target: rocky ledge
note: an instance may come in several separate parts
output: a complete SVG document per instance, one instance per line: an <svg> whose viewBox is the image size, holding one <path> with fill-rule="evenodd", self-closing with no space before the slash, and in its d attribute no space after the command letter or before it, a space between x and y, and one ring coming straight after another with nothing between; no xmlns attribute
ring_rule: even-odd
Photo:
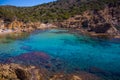
<svg viewBox="0 0 120 80"><path fill-rule="evenodd" d="M12 21L4 20L5 19L0 19L0 33L4 33L17 32L15 33L24 32L30 32L37 29L44 29L53 28L57 27L49 23L45 24L40 22L26 22L26 23L18 20L16 19Z"/></svg>
<svg viewBox="0 0 120 80"><path fill-rule="evenodd" d="M0 64L0 80L104 80L99 77L93 74L85 72L82 72L82 71L78 73L67 74L63 73L54 73L50 72L43 68L38 68L34 66L26 66L18 64L10 63L12 64Z"/></svg>
<svg viewBox="0 0 120 80"><path fill-rule="evenodd" d="M43 73L46 73L46 76L47 74L46 70L42 69L43 70L39 69L35 68L37 67L31 66L25 66L17 64L1 64L0 67L0 80L47 80L44 78L48 78L44 76L45 74L43 76Z"/></svg>
<svg viewBox="0 0 120 80"><path fill-rule="evenodd" d="M120 17L119 13L120 15L119 6L120 8L119 2L115 4L110 3L112 4L105 5L107 6L102 10L88 10L81 14L82 15L77 15L70 18L62 22L56 24L60 27L65 28L69 28L76 29L81 32L85 34L88 34L92 36L97 36L101 37L99 36L103 37L103 36L115 38L120 38Z"/></svg>

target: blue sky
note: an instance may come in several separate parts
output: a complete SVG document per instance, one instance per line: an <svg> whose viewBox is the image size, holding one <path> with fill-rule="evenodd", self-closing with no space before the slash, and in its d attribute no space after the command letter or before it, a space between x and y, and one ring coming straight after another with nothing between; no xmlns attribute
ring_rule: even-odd
<svg viewBox="0 0 120 80"><path fill-rule="evenodd" d="M54 0L0 0L0 5L8 5L21 6L32 6L44 3L51 2L52 1L56 1Z"/></svg>

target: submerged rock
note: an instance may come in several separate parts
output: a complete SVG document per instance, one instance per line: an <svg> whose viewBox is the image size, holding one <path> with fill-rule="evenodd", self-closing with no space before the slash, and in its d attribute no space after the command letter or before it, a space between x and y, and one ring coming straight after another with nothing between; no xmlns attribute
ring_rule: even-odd
<svg viewBox="0 0 120 80"><path fill-rule="evenodd" d="M62 73L58 73L53 75L50 79L51 80L103 80L103 79L93 74L81 71L82 72L69 74Z"/></svg>
<svg viewBox="0 0 120 80"><path fill-rule="evenodd" d="M84 71L80 71L79 73L75 74L73 74L72 78L74 79L72 80L77 80L78 77L78 80L105 80L103 79L98 76L97 76L94 74L89 73Z"/></svg>
<svg viewBox="0 0 120 80"><path fill-rule="evenodd" d="M39 67L44 67L49 70L55 72L62 70L63 70L64 64L65 63L61 60L57 59L53 59L52 57L45 53L41 52L27 52L29 53L25 53L15 57L8 58L5 62L6 63L14 63L28 65L33 65Z"/></svg>
<svg viewBox="0 0 120 80"><path fill-rule="evenodd" d="M111 73L103 70L96 67L91 67L89 70L90 73L94 73L95 74L107 76L110 75L111 77Z"/></svg>
<svg viewBox="0 0 120 80"><path fill-rule="evenodd" d="M23 46L19 48L27 51L32 51L32 47L30 46Z"/></svg>
<svg viewBox="0 0 120 80"><path fill-rule="evenodd" d="M10 58L6 61L9 63L14 62L15 63L19 63L28 65L32 64L30 65L37 65L35 66L40 65L45 65L49 64L48 61L50 60L50 56L45 53L41 52L28 52L30 53L25 53L15 57Z"/></svg>

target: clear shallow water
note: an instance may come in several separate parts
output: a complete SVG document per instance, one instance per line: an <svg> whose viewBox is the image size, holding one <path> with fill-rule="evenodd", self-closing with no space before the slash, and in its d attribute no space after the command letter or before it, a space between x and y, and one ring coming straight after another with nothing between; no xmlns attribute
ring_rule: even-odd
<svg viewBox="0 0 120 80"><path fill-rule="evenodd" d="M18 56L25 53L37 51L38 52L43 52L51 56L53 57L51 58L56 58L61 60L65 63L61 65L65 66L64 67L64 70L68 70L79 69L85 70L89 69L93 67L96 67L105 71L117 73L120 73L120 42L118 39L117 43L115 40L111 41L110 40L94 39L86 36L74 34L75 33L70 33L66 30L62 30L52 29L53 30L37 31L36 31L30 34L31 35L26 34L22 35L22 37L15 38L11 38L10 36L1 37L0 40L0 62L3 62L9 58L15 56L13 57Z"/></svg>

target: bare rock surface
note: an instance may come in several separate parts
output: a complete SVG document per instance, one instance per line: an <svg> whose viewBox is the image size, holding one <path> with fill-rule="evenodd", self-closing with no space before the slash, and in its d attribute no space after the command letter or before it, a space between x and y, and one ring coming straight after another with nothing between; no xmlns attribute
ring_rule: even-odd
<svg viewBox="0 0 120 80"><path fill-rule="evenodd" d="M84 12L80 15L76 15L66 20L64 20L64 21L57 24L60 27L65 28L69 28L76 29L82 33L91 35L92 36L106 36L114 38L120 38L120 29L119 31L120 25L120 10L119 12L120 7L119 3L117 4L106 5L106 7L102 10L88 10Z"/></svg>
<svg viewBox="0 0 120 80"><path fill-rule="evenodd" d="M103 80L103 79L93 74L81 71L82 72L77 73L73 73L69 74L63 73L57 72L59 73L54 73L50 72L43 68L37 68L34 66L26 66L18 64L10 63L12 64L0 64L0 80Z"/></svg>

